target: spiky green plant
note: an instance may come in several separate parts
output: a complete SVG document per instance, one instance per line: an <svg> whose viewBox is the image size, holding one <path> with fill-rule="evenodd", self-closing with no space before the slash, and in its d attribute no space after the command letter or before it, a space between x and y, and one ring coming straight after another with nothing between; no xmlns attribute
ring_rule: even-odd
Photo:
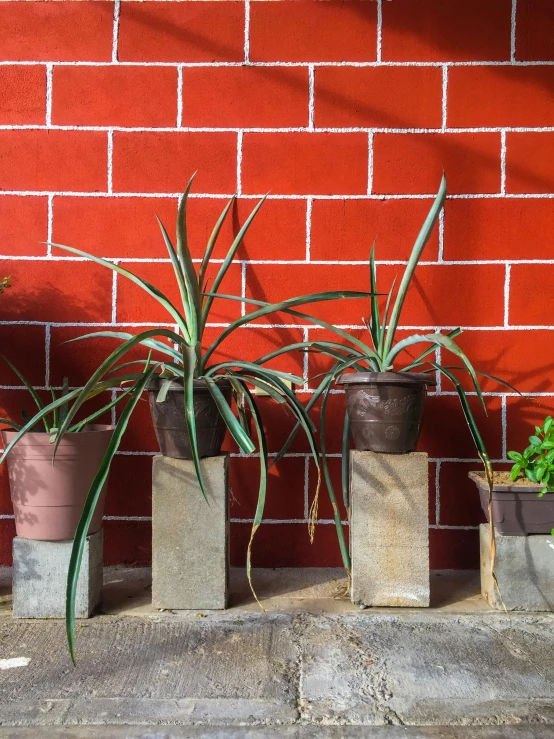
<svg viewBox="0 0 554 739"><path fill-rule="evenodd" d="M312 317L291 310L287 311L333 331L339 338L338 343L315 341L296 344L298 349L323 354L336 360L330 370L326 372L306 407L308 413L321 397L319 418L322 470L333 509L338 539L344 566L350 571L349 551L344 535L337 500L330 476L325 451L325 423L328 395L337 376L350 368L360 372L413 371L439 373L452 383L458 395L471 436L484 465L490 488L492 484L492 468L490 459L464 390L453 370L463 370L468 373L480 402L486 410L477 375L495 380L517 392L511 385L491 375L475 370L467 357L453 339L463 332L459 327L445 334L438 332L412 335L395 343L395 337L403 306L418 263L438 218L446 197L446 181L443 174L438 193L417 237L397 292L394 281L381 313L379 302L380 294L377 287L374 245L371 250L369 262L370 274L370 318L367 322L369 342L364 342L346 331ZM348 461L350 444L349 421L345 412L342 439L342 492L345 506L348 511ZM396 370L395 363L403 351L417 344L427 345L421 354L408 365ZM461 366L445 365L427 358L440 348L447 351L461 362ZM297 424L273 463L286 453L299 429Z"/></svg>
<svg viewBox="0 0 554 739"><path fill-rule="evenodd" d="M176 228L176 247L172 242L163 224L158 220L179 290L181 306L177 307L160 289L117 264L72 247L56 244L50 246L90 260L130 280L161 304L168 314L169 322L177 325L177 331L162 327L145 330L135 334L106 330L89 333L71 341L103 337L117 340L120 344L95 370L83 388L66 396L73 401L56 434L55 450L66 432L70 430L75 415L86 400L104 390L129 381L127 403L117 423L111 443L89 493L75 537L68 574L66 609L66 630L71 657L75 661L74 612L76 588L87 531L113 458L132 413L148 383L157 374L162 380L157 400L163 401L171 383L177 379L184 387L184 411L194 464L202 493L207 496L198 451L193 402L193 380L203 378L231 435L244 453L256 451L245 416L238 402L238 420L217 384L223 380L231 382L236 399L243 398L252 412L261 465L258 501L247 556L247 573L250 581L252 539L262 520L265 501L268 460L265 437L260 415L250 388L259 388L291 412L307 436L312 455L319 470L320 463L315 425L287 383L302 384L304 378L266 367L268 359L289 350L286 346L254 362L235 360L211 363L212 356L223 340L240 327L273 312L288 311L299 305L341 298L368 297L368 292L340 291L304 295L273 304L258 302L259 308L230 323L205 351L202 347L202 340L214 299L248 229L265 198L258 203L236 236L210 287L210 292L204 292L207 269L222 226L235 200L230 199L213 229L197 273L188 244L186 222L186 210L192 177L179 204ZM126 369L137 361L123 362L128 352L139 345L166 356L165 361L148 361L143 371L115 377L114 371ZM19 431L1 459L31 426L58 407L60 400L54 400ZM240 301L244 300L239 296L229 296Z"/></svg>

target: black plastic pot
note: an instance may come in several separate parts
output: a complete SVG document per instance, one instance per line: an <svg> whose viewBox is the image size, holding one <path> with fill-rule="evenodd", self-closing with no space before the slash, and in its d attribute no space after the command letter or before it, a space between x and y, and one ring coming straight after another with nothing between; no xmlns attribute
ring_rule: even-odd
<svg viewBox="0 0 554 739"><path fill-rule="evenodd" d="M538 494L544 486L535 484L530 481L526 480L524 484L517 485L501 484L493 484L492 503L493 516L495 529L502 535L523 536L531 534L549 534L554 527L554 494L548 493L539 498ZM469 472L469 478L475 482L479 490L481 505L488 522L489 520L488 502L489 498L489 489L484 472Z"/></svg>
<svg viewBox="0 0 554 739"><path fill-rule="evenodd" d="M435 379L427 374L383 372L356 372L339 375L337 383L345 386L347 408L352 436L357 450L394 454L408 453L415 450L419 438L428 385L436 385Z"/></svg>
<svg viewBox="0 0 554 739"><path fill-rule="evenodd" d="M176 381L171 385L165 401L158 403L156 399L162 382L158 379L147 386L151 414L157 440L162 454L170 458L192 459L190 440L185 422L184 401L184 390L182 384ZM220 454L227 428L221 416L204 380L194 380L194 409L198 449L200 457L216 456ZM218 382L218 386L229 403L231 399L232 388L229 382Z"/></svg>

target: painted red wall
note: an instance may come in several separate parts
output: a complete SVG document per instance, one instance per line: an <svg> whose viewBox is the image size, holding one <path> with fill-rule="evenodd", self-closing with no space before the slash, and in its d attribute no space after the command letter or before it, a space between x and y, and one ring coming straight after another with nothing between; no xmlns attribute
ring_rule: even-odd
<svg viewBox="0 0 554 739"><path fill-rule="evenodd" d="M379 286L386 291L401 269L445 168L450 194L440 226L429 245L402 319L406 328L466 328L460 342L480 368L514 381L526 396L521 399L486 380L488 416L477 412L492 458L502 462L508 449L522 445L528 432L523 422L539 419L552 406L552 290L554 286L554 17L551 0L351 0L175 2L4 2L0 3L0 233L1 275L11 275L13 287L1 300L1 348L39 387L58 386L66 373L79 385L109 345L60 345L65 339L83 333L83 324L137 327L163 318L133 286L94 265L51 253L44 242L51 239L113 258L164 287L171 277L153 212L172 225L178 196L191 172L198 170L190 211L192 244L197 256L227 196L239 192L234 229L262 193L271 192L227 280L226 290L272 300L331 287L367 289L369 248L376 236ZM430 399L420 447L431 455L431 548L433 568L474 567L478 561L477 524L483 519L466 471L479 466L455 397L445 383ZM322 500L315 544L310 547L305 520L316 477L301 440L272 475L266 525L258 533L253 561L264 566L327 565L340 563L329 507ZM106 520L108 562L144 563L150 560L150 455L157 450L144 403L130 429L113 469ZM256 495L256 459L233 459L232 550L235 564L243 561ZM278 328L243 329L226 349L252 358L278 341L322 337L324 330L285 323ZM13 523L4 468L0 500L1 563L8 562ZM17 414L27 400L8 372L0 367L2 413ZM342 325L361 327L366 305L346 303L319 311ZM306 373L307 386L298 396L306 401L321 363L291 357L281 365ZM266 408L276 420L270 434L271 451L277 451L291 421ZM330 419L330 452L337 454L341 424ZM223 324L240 309L227 303L217 308ZM332 410L338 419L344 396L332 396Z"/></svg>

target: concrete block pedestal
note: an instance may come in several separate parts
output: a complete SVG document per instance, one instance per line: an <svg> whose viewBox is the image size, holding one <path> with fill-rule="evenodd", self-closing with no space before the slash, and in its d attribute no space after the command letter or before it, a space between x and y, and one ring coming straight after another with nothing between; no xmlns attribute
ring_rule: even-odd
<svg viewBox="0 0 554 739"><path fill-rule="evenodd" d="M15 537L13 541L13 617L18 618L65 618L65 607L67 576L73 541L40 541ZM87 537L84 551L76 595L76 618L88 618L101 602L103 579L103 530Z"/></svg>
<svg viewBox="0 0 554 739"><path fill-rule="evenodd" d="M498 584L496 588L491 571L490 538L489 524L481 524L480 531L481 593L486 600L494 609L513 611L554 611L554 537L546 534L535 534L527 536L505 536L496 532L495 574Z"/></svg>
<svg viewBox="0 0 554 739"><path fill-rule="evenodd" d="M152 529L153 533L152 596L153 606L166 609L202 610L223 609L227 606L229 560L228 471L228 455L201 459L201 464L207 488L208 503L202 494L192 460L174 459L157 454L153 460Z"/></svg>
<svg viewBox="0 0 554 739"><path fill-rule="evenodd" d="M428 607L430 603L428 484L428 454L418 452L402 455L381 454L363 451L350 451L350 542L352 565L352 602L367 606L389 606Z"/></svg>

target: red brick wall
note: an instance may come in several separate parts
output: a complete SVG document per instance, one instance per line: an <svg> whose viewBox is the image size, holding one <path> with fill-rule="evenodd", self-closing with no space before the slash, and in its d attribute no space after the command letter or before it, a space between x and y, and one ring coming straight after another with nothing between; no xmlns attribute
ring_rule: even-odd
<svg viewBox="0 0 554 739"><path fill-rule="evenodd" d="M400 271L445 167L450 194L439 230L429 245L403 316L404 328L466 328L460 342L480 367L516 383L526 395L522 399L485 380L489 416L477 412L492 456L500 463L509 448L522 444L528 432L523 423L540 417L552 405L552 289L554 285L554 17L551 0L285 0L275 2L6 2L0 3L0 233L1 275L12 275L13 288L1 301L2 349L44 390L69 374L74 384L81 383L108 345L60 345L87 326L143 326L164 318L130 284L89 263L51 253L44 242L52 238L118 260L164 287L171 278L153 211L172 224L178 196L191 172L198 169L191 209L191 239L197 256L226 197L240 193L233 229L261 194L272 190L227 280L227 290L272 299L330 287L367 288L367 252L377 236L378 280L385 290ZM443 383L430 399L420 447L429 452L433 477L430 493L432 566L464 567L477 565L477 525L481 519L476 494L466 479L467 470L479 466L452 389ZM329 505L322 501L315 545L309 546L305 519L316 476L301 439L271 477L267 524L258 533L254 561L265 566L340 564ZM137 414L113 469L107 513L107 562L143 563L149 560L150 456L156 449L145 403ZM232 559L242 562L256 495L256 459L233 457ZM276 333L287 341L324 335L318 328L286 324L243 329L225 349L251 356L274 345ZM17 413L26 400L8 372L0 367L2 413ZM4 469L0 516L2 562L8 561L13 524ZM359 328L367 307L347 303L320 311L342 325ZM300 397L306 401L321 363L291 357L283 365L305 373L307 384ZM272 452L277 450L291 421L277 415L269 436ZM339 424L330 419L332 467L338 476ZM237 314L238 304L219 308L219 322ZM335 394L331 406L338 416L344 396Z"/></svg>

